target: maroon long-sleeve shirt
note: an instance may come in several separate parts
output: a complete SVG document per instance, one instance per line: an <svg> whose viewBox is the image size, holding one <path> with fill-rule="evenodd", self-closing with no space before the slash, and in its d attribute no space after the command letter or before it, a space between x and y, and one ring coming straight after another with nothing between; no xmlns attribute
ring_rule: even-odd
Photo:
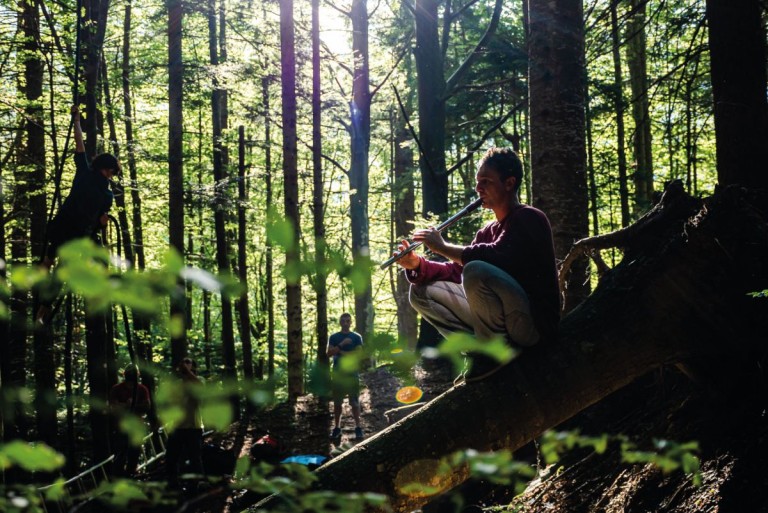
<svg viewBox="0 0 768 513"><path fill-rule="evenodd" d="M550 340L556 336L559 319L560 299L551 227L546 215L534 207L519 204L501 221L493 221L478 231L473 242L462 251L462 263L429 261L422 257L418 268L406 271L406 277L412 284L426 284L437 281L450 281L461 284L463 264L477 260L484 261L505 271L519 283L528 295L535 324L543 339Z"/></svg>

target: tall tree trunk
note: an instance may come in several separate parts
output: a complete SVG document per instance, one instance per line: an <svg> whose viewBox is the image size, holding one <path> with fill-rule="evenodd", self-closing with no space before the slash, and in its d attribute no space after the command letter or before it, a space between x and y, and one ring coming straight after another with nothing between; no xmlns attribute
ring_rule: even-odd
<svg viewBox="0 0 768 513"><path fill-rule="evenodd" d="M215 186L214 219L216 238L216 256L219 273L226 274L230 272L229 259L229 247L226 230L226 206L228 202L226 195L226 178L224 170L222 146L222 113L221 108L222 94L216 75L219 63L218 52L216 5L215 0L209 0L209 42L210 60L213 71L213 79L211 96L213 137L213 169ZM237 378L232 305L230 298L221 293L221 336L224 364L224 376L234 384L238 383ZM235 418L239 418L239 405L238 394L233 394L231 399L235 414Z"/></svg>
<svg viewBox="0 0 768 513"><path fill-rule="evenodd" d="M626 151L625 146L624 103L622 64L621 66L620 37L618 22L617 5L619 0L613 0L609 6L611 23L612 53L614 69L613 97L616 121L618 172L622 227L627 227L630 223L629 194L628 185Z"/></svg>
<svg viewBox="0 0 768 513"><path fill-rule="evenodd" d="M319 0L312 0L312 148L313 170L313 202L312 206L315 247L315 277L314 286L316 298L316 317L317 361L326 364L328 360L325 349L325 345L328 338L326 248L324 216L324 189L322 163L322 151L321 122L322 118L321 99L320 44Z"/></svg>
<svg viewBox="0 0 768 513"><path fill-rule="evenodd" d="M73 298L72 293L66 293L64 308L65 310L65 342L63 358L64 362L64 378L66 410L66 428L65 441L68 475L74 475L77 468L77 464L75 456L76 448L75 422L73 385L74 377L73 369L74 355L74 331Z"/></svg>
<svg viewBox="0 0 768 513"><path fill-rule="evenodd" d="M23 91L26 102L24 108L26 143L19 164L28 175L29 190L35 192L29 196L29 207L31 254L33 260L41 259L45 243L46 208L45 183L45 127L42 103L44 72L43 63L38 46L40 39L40 18L38 0L22 0L20 21L24 38L24 78ZM57 425L55 387L55 366L53 348L53 341L48 330L36 330L33 334L34 356L34 370L36 390L35 400L37 433L39 439L52 446L56 446ZM33 294L33 311L37 311L39 304L37 294Z"/></svg>
<svg viewBox="0 0 768 513"><path fill-rule="evenodd" d="M182 29L183 7L181 0L168 0L168 21L169 81L169 151L168 155L169 165L169 238L171 246L183 257L184 253L183 156L183 86ZM174 362L178 361L186 354L187 348L185 329L178 333L173 333L171 339L171 355ZM171 299L171 316L184 321L185 317L184 287L180 283Z"/></svg>
<svg viewBox="0 0 768 513"><path fill-rule="evenodd" d="M132 0L126 0L123 31L122 66L121 72L124 116L123 114L126 142L126 152L125 156L129 173L132 209L133 244L131 253L126 250L126 259L130 254L135 256L136 262L130 259L132 264L140 270L144 270L145 264L143 241L143 227L141 213L141 199L138 188L133 121L132 94L130 86L131 76L131 39L132 13Z"/></svg>
<svg viewBox="0 0 768 513"><path fill-rule="evenodd" d="M533 184L533 204L548 215L552 225L556 258L563 259L572 243L588 235L587 201L585 161L584 69L584 34L582 4L580 0L564 0L556 4L543 0L528 0L529 12L529 90L532 180ZM586 259L582 259L568 281L565 302L566 312L584 300L589 290Z"/></svg>
<svg viewBox="0 0 768 513"><path fill-rule="evenodd" d="M364 339L373 327L373 314L371 280L368 204L369 185L368 164L370 141L370 109L371 101L368 44L368 16L366 0L353 0L350 15L353 31L353 70L352 101L350 105L351 164L350 171L350 206L352 251L357 280L353 285L355 293L355 327Z"/></svg>
<svg viewBox="0 0 768 513"><path fill-rule="evenodd" d="M239 328L243 354L243 372L245 380L249 382L254 378L253 359L253 354L250 327L249 294L247 258L247 233L246 204L248 200L246 174L245 151L245 128L241 125L238 129L238 154L239 158L238 169L238 205L237 209L238 223L238 273L239 279L244 288L243 294L237 301L237 306L240 324Z"/></svg>
<svg viewBox="0 0 768 513"><path fill-rule="evenodd" d="M87 371L89 387L89 413L93 444L92 449L95 462L101 462L111 454L109 418L106 411L106 407L111 380L108 374L108 362L106 320L103 312L95 313L89 311L86 305L86 339Z"/></svg>
<svg viewBox="0 0 768 513"><path fill-rule="evenodd" d="M416 0L415 5L415 24L416 46L414 50L417 72L418 107L419 117L418 127L421 149L419 163L422 181L422 214L426 215L430 212L440 216L448 212L448 180L445 157L445 125L446 121L444 64L440 42L438 26L438 9L442 0Z"/></svg>
<svg viewBox="0 0 768 513"><path fill-rule="evenodd" d="M393 241L401 240L410 236L414 229L415 201L413 158L413 152L412 147L406 144L410 138L406 124L405 116L399 112L393 119L394 126L393 157L394 162L393 199L393 216L394 226ZM408 301L410 284L407 280L404 272L399 272L391 267L390 272L396 273L396 290L394 295L397 307L397 315L398 337L408 343L411 349L415 349L417 339L418 327L416 312Z"/></svg>
<svg viewBox="0 0 768 513"><path fill-rule="evenodd" d="M652 201L654 188L653 179L652 147L651 124L649 104L646 53L646 0L630 0L631 14L628 21L627 30L627 61L629 72L632 97L632 115L635 127L633 150L635 163L634 178L635 193L634 198L634 211L637 218L650 208Z"/></svg>
<svg viewBox="0 0 768 513"><path fill-rule="evenodd" d="M26 386L27 372L26 364L27 354L27 324L29 319L28 310L28 293L14 289L10 299L10 307L9 330L5 355L7 359L7 370L3 377L3 387L9 390L20 389ZM20 216L10 232L11 244L11 267L17 266L21 268L26 266L28 257L27 242L27 232L24 221L28 216ZM6 440L27 437L29 429L28 419L22 402L14 399L12 414L6 420L4 436ZM15 168L15 183L13 201L13 213L21 212L28 209L28 186L26 174L20 166Z"/></svg>
<svg viewBox="0 0 768 513"><path fill-rule="evenodd" d="M599 232L598 204L599 198L596 181L594 161L594 149L592 123L589 90L587 86L585 97L585 113L586 133L587 155L587 171L589 187L589 208L592 224L592 235L597 235Z"/></svg>
<svg viewBox="0 0 768 513"><path fill-rule="evenodd" d="M226 88L219 86L220 113L222 138L221 145L221 149L223 169L223 173L226 178L230 175L229 166L230 162L228 148L226 144L226 133L229 127L228 92ZM226 0L219 0L218 7L218 46L219 50L218 63L225 64L228 60L227 43Z"/></svg>
<svg viewBox="0 0 768 513"><path fill-rule="evenodd" d="M267 373L269 377L273 376L275 361L275 341L274 332L275 328L273 267L273 246L269 237L265 237L266 241L264 298L266 302L267 320ZM265 200L267 205L273 205L273 186L271 136L271 121L269 88L270 78L266 75L262 80L262 97L264 113L265 153L264 157L266 174L265 179Z"/></svg>
<svg viewBox="0 0 768 513"><path fill-rule="evenodd" d="M32 175L28 156L29 144L24 142L24 133L29 138L27 122L22 120L19 134L20 138L16 151L13 170L15 184L13 194L12 213L17 218L11 229L11 259L12 267L24 268L28 263L28 242L29 192ZM27 292L14 289L10 302L10 330L8 334L6 355L8 359L7 371L4 376L3 387L11 390L20 389L26 385L27 330L29 299ZM26 436L28 432L26 414L20 401L14 400L12 417L6 420L4 437L9 440ZM27 11L37 6L21 3L18 7L23 14L17 19L19 33L24 34L35 28L26 28L30 21ZM19 56L19 65L27 70L29 57ZM26 85L19 79L18 92L26 97Z"/></svg>
<svg viewBox="0 0 768 513"><path fill-rule="evenodd" d="M439 216L448 213L448 178L445 159L446 149L446 138L445 129L447 100L465 78L469 69L486 49L498 25L503 4L502 0L496 0L492 16L486 31L475 47L447 80L445 76L445 56L449 40L450 20L445 19L442 34L442 48L439 32L439 20L438 11L441 0L416 0L414 12L416 32L416 47L414 51L417 70L417 79L419 122L419 137L421 145L420 161L423 195L423 214L431 212ZM444 16L450 16L449 8Z"/></svg>
<svg viewBox="0 0 768 513"><path fill-rule="evenodd" d="M286 252L286 267L298 266L300 259L300 223L298 197L297 138L296 81L296 59L294 33L293 0L280 0L280 22L282 93L283 155L284 194L285 216L292 225L294 243ZM303 393L303 359L301 293L300 277L287 278L286 293L287 344L288 348L288 398L294 400Z"/></svg>
<svg viewBox="0 0 768 513"><path fill-rule="evenodd" d="M141 198L139 192L135 151L134 129L133 124L134 115L132 103L132 92L130 87L131 75L131 37L132 15L132 0L126 0L124 11L123 40L121 72L122 89L124 116L123 114L126 142L125 158L127 162L132 210L132 238L131 253L126 249L126 258L133 266L142 272L145 268L142 213ZM152 360L152 347L148 340L151 326L149 317L133 311L133 324L138 358L140 367L145 368ZM150 372L143 372L142 381L152 392L154 389L154 375Z"/></svg>
<svg viewBox="0 0 768 513"><path fill-rule="evenodd" d="M85 85L85 95L83 99L85 104L87 116L83 120L83 128L86 135L85 146L87 155L91 158L99 153L98 136L98 100L101 63L101 54L103 50L109 4L109 0L83 0L84 14L81 31L82 57L84 69Z"/></svg>
<svg viewBox="0 0 768 513"><path fill-rule="evenodd" d="M768 106L766 102L766 44L759 0L707 0L707 18L709 29L709 44L713 93L718 176L719 184L724 185L739 183L744 186L758 188L768 188ZM753 172L757 167L761 172Z"/></svg>
<svg viewBox="0 0 768 513"><path fill-rule="evenodd" d="M207 291L203 291L202 295L203 337L203 343L204 359L207 372L213 372L213 360L212 334L211 303L211 293Z"/></svg>
<svg viewBox="0 0 768 513"><path fill-rule="evenodd" d="M151 355L146 353L152 349L146 341L149 326L148 318L144 315L132 312L133 322L133 335L127 315L127 310L123 305L123 317L125 332L125 337L132 362L145 370L151 360ZM112 185L115 193L115 198L124 259L131 267L135 266L134 244L132 240L125 199L125 189L121 180L114 180ZM109 133L110 146L114 155L119 157L119 144L117 140L116 126L112 108L107 108L106 117ZM112 106L112 100L109 85L106 60L104 58L102 62L103 74L103 88L105 101L108 106ZM154 379L151 372L143 372L142 381L148 386L149 390L154 390ZM111 363L116 364L116 360L110 359ZM114 340L114 336L109 336L110 340ZM130 6L126 7L130 14Z"/></svg>
<svg viewBox="0 0 768 513"><path fill-rule="evenodd" d="M0 387L8 389L10 388L9 382L11 373L10 357L9 350L9 327L7 319L0 319ZM0 257L3 262L7 262L5 229L0 230ZM11 424L7 415L3 415L0 419L0 440L5 440L6 424ZM4 227L6 222L4 202L0 200L0 225ZM5 280L7 277L6 267L4 264L0 270L0 279ZM9 312L9 303L8 299L2 298L2 304ZM2 173L4 166L0 164L0 180L3 180Z"/></svg>
<svg viewBox="0 0 768 513"><path fill-rule="evenodd" d="M114 180L113 186L119 224L120 235L123 254L126 261L133 263L134 259L133 248L125 201L125 189L120 180ZM120 159L119 145L117 138L117 133L112 110L108 108L106 114L107 125L109 130L108 138L111 153ZM105 59L102 59L103 91L105 101L107 106L111 105L112 101L107 71L107 64Z"/></svg>
<svg viewBox="0 0 768 513"><path fill-rule="evenodd" d="M693 194L697 194L697 188L695 178L696 147L695 122L696 111L694 107L695 84L698 78L699 59L698 54L694 59L691 73L685 80L684 92L685 112L685 127L686 189Z"/></svg>

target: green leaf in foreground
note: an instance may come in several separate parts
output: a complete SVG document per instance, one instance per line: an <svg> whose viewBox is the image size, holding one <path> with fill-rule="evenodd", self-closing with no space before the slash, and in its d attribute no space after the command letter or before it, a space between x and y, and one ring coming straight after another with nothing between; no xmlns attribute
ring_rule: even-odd
<svg viewBox="0 0 768 513"><path fill-rule="evenodd" d="M18 466L25 470L30 471L52 472L64 465L65 461L64 456L60 454L47 445L42 443L37 444L24 442L19 440L14 440L3 446L0 446L0 465L4 469L14 465Z"/></svg>

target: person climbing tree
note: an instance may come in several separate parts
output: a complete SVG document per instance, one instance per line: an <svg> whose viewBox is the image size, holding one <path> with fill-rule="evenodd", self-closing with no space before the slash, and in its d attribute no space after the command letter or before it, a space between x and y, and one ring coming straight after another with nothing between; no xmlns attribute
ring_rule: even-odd
<svg viewBox="0 0 768 513"><path fill-rule="evenodd" d="M76 173L69 194L65 199L57 213L50 222L47 229L48 239L47 247L43 255L42 264L47 270L53 266L59 248L66 243L82 237L90 237L98 243L98 231L108 223L108 214L113 201L113 194L110 187L111 179L120 173L120 164L114 155L106 153L96 156L90 164L86 155L79 109L75 104L71 109L76 147L74 155ZM58 291L43 295L37 317L37 322L44 323L50 312L50 306Z"/></svg>

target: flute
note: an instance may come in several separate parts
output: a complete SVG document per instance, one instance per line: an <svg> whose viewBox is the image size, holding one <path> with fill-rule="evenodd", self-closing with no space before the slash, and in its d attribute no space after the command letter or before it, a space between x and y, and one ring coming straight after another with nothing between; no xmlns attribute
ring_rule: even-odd
<svg viewBox="0 0 768 513"><path fill-rule="evenodd" d="M439 233L448 228L467 215L475 211L482 205L482 198L477 198L477 199L452 216L435 228ZM423 242L409 243L409 247L397 253L380 265L380 269L385 269L393 263L397 261L407 254L421 246Z"/></svg>

